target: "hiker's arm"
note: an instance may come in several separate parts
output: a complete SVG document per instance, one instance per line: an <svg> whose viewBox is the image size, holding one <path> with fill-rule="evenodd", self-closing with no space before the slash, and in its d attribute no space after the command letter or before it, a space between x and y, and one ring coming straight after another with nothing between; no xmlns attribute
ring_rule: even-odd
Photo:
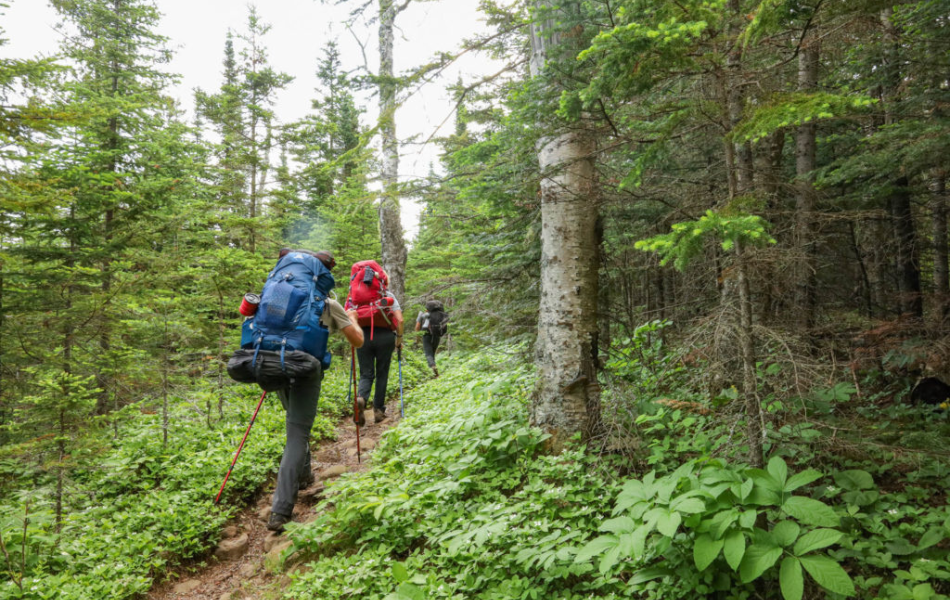
<svg viewBox="0 0 950 600"><path fill-rule="evenodd" d="M402 342L404 327L403 314L401 310L394 310L393 312L394 316L398 323L396 334L396 347L400 349Z"/></svg>
<svg viewBox="0 0 950 600"><path fill-rule="evenodd" d="M347 311L347 316L349 319L351 324L342 329L342 333L351 345L356 348L360 348L364 342L364 338L362 329L358 323L356 311Z"/></svg>

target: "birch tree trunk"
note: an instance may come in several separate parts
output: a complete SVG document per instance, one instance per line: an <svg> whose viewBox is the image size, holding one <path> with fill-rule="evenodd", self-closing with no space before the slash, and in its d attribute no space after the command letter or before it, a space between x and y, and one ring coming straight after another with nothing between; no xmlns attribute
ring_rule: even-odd
<svg viewBox="0 0 950 600"><path fill-rule="evenodd" d="M812 122L799 126L796 136L796 222L795 227L796 273L796 314L799 328L806 330L814 326L815 292L815 272L814 231L815 191L812 178L817 165L816 125ZM816 35L812 35L803 44L799 57L798 88L800 92L808 93L816 90L818 81L819 47Z"/></svg>
<svg viewBox="0 0 950 600"><path fill-rule="evenodd" d="M596 352L598 277L598 246L597 225L599 208L593 159L595 148L593 137L582 127L554 132L536 143L541 176L542 253L541 260L541 292L537 344L537 361L540 372L538 398L531 408L531 423L551 433L550 446L556 451L563 447L573 435L580 433L587 440L600 430L600 394L594 357ZM540 77L550 50L562 41L551 21L532 24L530 75ZM540 0L534 0L535 7L540 7Z"/></svg>
<svg viewBox="0 0 950 600"><path fill-rule="evenodd" d="M395 17L409 2L397 8L393 0L379 0L379 38L380 68L378 76L379 86L379 127L381 134L382 149L380 178L383 190L378 210L381 247L381 262L389 277L390 289L401 303L405 303L405 274L407 254L400 217L398 197L398 176L399 158L395 124L396 98L396 85L393 70L394 26Z"/></svg>

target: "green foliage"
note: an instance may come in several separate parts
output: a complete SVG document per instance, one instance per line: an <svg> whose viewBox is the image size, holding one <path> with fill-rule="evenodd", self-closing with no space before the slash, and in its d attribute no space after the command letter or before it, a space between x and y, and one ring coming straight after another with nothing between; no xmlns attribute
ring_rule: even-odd
<svg viewBox="0 0 950 600"><path fill-rule="evenodd" d="M760 578L777 579L786 600L800 600L804 586L802 566L820 586L835 594L854 595L854 584L844 570L821 550L838 542L843 532L827 528L839 526L839 517L828 504L792 493L822 477L817 471L807 470L790 476L785 461L773 457L766 470L734 468L718 461L689 461L668 476L657 477L655 471L624 483L613 510L614 518L604 522L598 529L608 533L590 541L575 554L575 563L596 563L600 575L631 573L634 590L653 598L653 590L662 590L657 597L691 597L723 590L737 596L742 587ZM772 525L767 529L761 528L766 519ZM658 580L663 582L659 588L650 583Z"/></svg>
<svg viewBox="0 0 950 600"><path fill-rule="evenodd" d="M757 107L751 115L733 129L732 135L735 139L743 141L749 140L756 142L774 132L781 129L798 126L826 119L839 118L870 107L876 103L875 99L866 96L842 95L822 92L809 94L805 93L791 93L774 96L769 102Z"/></svg>
<svg viewBox="0 0 950 600"><path fill-rule="evenodd" d="M726 252L737 249L744 245L753 246L777 243L767 232L768 224L758 215L735 215L707 210L705 215L694 221L675 223L671 226L671 232L636 242L635 249L651 252L655 252L661 256L660 264L665 265L672 261L675 268L681 271L685 269L691 260L701 253L707 239L711 238L717 241Z"/></svg>
<svg viewBox="0 0 950 600"><path fill-rule="evenodd" d="M193 409L203 403L188 396L174 399L171 408L171 431L168 444L163 448L161 414L138 407L127 409L120 438L110 439L108 428L94 451L73 447L74 455L68 464L70 480L66 515L58 531L52 503L39 491L52 480L38 473L35 481L12 493L0 510L0 534L14 559L0 579L0 596L20 598L130 598L147 590L167 569L183 559L201 555L214 544L224 522L276 472L284 442L284 414L274 394L262 408L220 505L211 504L258 398L258 392L248 387L223 391L231 397L223 418L210 429L202 415ZM338 402L322 402L312 433L314 443L333 436L340 410ZM324 382L323 398L335 396L345 387L346 371L339 367L331 370ZM25 539L23 535L23 502L31 503ZM21 594L9 569L29 582ZM416 381L422 367L409 368L409 381ZM21 569L20 550L26 553L26 569Z"/></svg>

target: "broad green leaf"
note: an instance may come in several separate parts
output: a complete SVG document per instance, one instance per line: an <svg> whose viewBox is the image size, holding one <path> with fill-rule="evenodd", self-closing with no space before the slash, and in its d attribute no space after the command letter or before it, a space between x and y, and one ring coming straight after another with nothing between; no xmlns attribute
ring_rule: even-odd
<svg viewBox="0 0 950 600"><path fill-rule="evenodd" d="M866 471L857 469L838 472L834 473L834 478L837 485L847 490L853 491L865 489L870 489L874 487L873 477Z"/></svg>
<svg viewBox="0 0 950 600"><path fill-rule="evenodd" d="M721 538L726 531L739 517L738 512L734 509L720 512L714 515L711 520L711 532L714 538Z"/></svg>
<svg viewBox="0 0 950 600"><path fill-rule="evenodd" d="M797 558L793 557L786 557L782 562L780 568L780 584L782 595L785 600L801 600L803 596L804 586L804 581L801 564Z"/></svg>
<svg viewBox="0 0 950 600"><path fill-rule="evenodd" d="M676 512L666 512L658 518L656 526L659 532L668 537L674 537L682 519L681 515Z"/></svg>
<svg viewBox="0 0 950 600"><path fill-rule="evenodd" d="M855 591L852 579L837 562L826 556L820 555L812 555L800 557L801 564L816 582L824 588L834 593L850 596L854 595Z"/></svg>
<svg viewBox="0 0 950 600"><path fill-rule="evenodd" d="M880 495L876 490L864 490L860 491L849 491L842 494L842 498L846 503L861 507L871 505L879 499Z"/></svg>
<svg viewBox="0 0 950 600"><path fill-rule="evenodd" d="M771 458L768 464L767 469L769 473L780 485L782 489L787 481L788 469L787 465L783 459L777 456Z"/></svg>
<svg viewBox="0 0 950 600"><path fill-rule="evenodd" d="M742 583L747 583L756 579L769 568L773 566L783 552L781 548L777 546L766 546L754 544L747 548L739 569L740 576Z"/></svg>
<svg viewBox="0 0 950 600"><path fill-rule="evenodd" d="M748 510L739 515L739 523L743 528L750 529L754 526L759 514L758 511L752 510Z"/></svg>
<svg viewBox="0 0 950 600"><path fill-rule="evenodd" d="M632 532L635 527L635 522L629 517L623 516L617 518L611 519L604 522L600 525L599 530L616 534L627 533Z"/></svg>
<svg viewBox="0 0 950 600"><path fill-rule="evenodd" d="M695 497L689 497L681 500L682 496L674 500L671 504L671 508L681 513L692 514L704 512L707 505L699 498Z"/></svg>
<svg viewBox="0 0 950 600"><path fill-rule="evenodd" d="M612 535L605 535L594 539L583 547L575 557L574 562L579 563L590 561L593 557L601 555L612 548L617 547L619 541L617 537Z"/></svg>
<svg viewBox="0 0 950 600"><path fill-rule="evenodd" d="M726 560L729 565L734 571L738 569L745 553L746 547L745 537L742 531L734 530L727 535L724 541L723 553Z"/></svg>
<svg viewBox="0 0 950 600"><path fill-rule="evenodd" d="M694 561L698 570L703 571L713 562L718 555L723 545L724 540L713 540L708 534L704 534L696 538L693 549Z"/></svg>
<svg viewBox="0 0 950 600"><path fill-rule="evenodd" d="M787 499L782 505L782 509L787 513L802 523L816 526L833 527L839 525L839 518L832 508L822 502L814 499L801 496L794 496Z"/></svg>
<svg viewBox="0 0 950 600"><path fill-rule="evenodd" d="M794 555L801 556L808 553L831 545L839 541L843 534L839 531L830 529L815 529L804 534L795 544L793 551Z"/></svg>
<svg viewBox="0 0 950 600"><path fill-rule="evenodd" d="M742 484L740 488L740 500L744 500L748 497L754 486L754 481L750 478L745 480Z"/></svg>
<svg viewBox="0 0 950 600"><path fill-rule="evenodd" d="M619 536L618 546L620 549L620 553L621 557L634 556L634 535L631 533L624 533Z"/></svg>
<svg viewBox="0 0 950 600"><path fill-rule="evenodd" d="M629 585L634 585L646 582L661 577L675 574L671 569L658 567L651 568L642 569L633 574L633 575L628 582Z"/></svg>
<svg viewBox="0 0 950 600"><path fill-rule="evenodd" d="M813 482L823 477L823 474L816 470L812 469L806 469L806 470L798 473L790 477L787 481L784 487L784 492L791 492L803 486Z"/></svg>
<svg viewBox="0 0 950 600"><path fill-rule="evenodd" d="M800 532L800 526L793 521L785 520L776 524L773 528L772 533L778 543L784 547L790 546L797 539Z"/></svg>
<svg viewBox="0 0 950 600"><path fill-rule="evenodd" d="M778 505L781 501L781 497L779 491L768 488L762 485L761 480L755 480L755 484L747 497L744 501L747 505L752 505L769 506Z"/></svg>
<svg viewBox="0 0 950 600"><path fill-rule="evenodd" d="M645 553L645 546L646 538L653 529L646 525L642 525L633 532L633 546L634 556L639 558Z"/></svg>
<svg viewBox="0 0 950 600"><path fill-rule="evenodd" d="M929 600L936 594L931 584L927 583L922 583L914 586L912 593L913 595L913 600Z"/></svg>
<svg viewBox="0 0 950 600"><path fill-rule="evenodd" d="M901 538L886 543L885 547L887 551L895 555L902 556L913 554L917 551L917 547L905 539Z"/></svg>
<svg viewBox="0 0 950 600"><path fill-rule="evenodd" d="M599 569L600 574L603 575L607 573L620 559L620 546L615 546L606 552L603 556L600 562Z"/></svg>
<svg viewBox="0 0 950 600"><path fill-rule="evenodd" d="M783 488L782 483L778 482L774 476L770 472L760 469L749 469L747 472L755 482L757 488L759 488L777 493L781 492Z"/></svg>
<svg viewBox="0 0 950 600"><path fill-rule="evenodd" d="M386 596L383 600L425 600L425 594L423 590L417 586L407 582L402 582L395 592Z"/></svg>
<svg viewBox="0 0 950 600"><path fill-rule="evenodd" d="M393 575L397 582L404 582L409 579L409 575L404 563L400 562L395 562L392 566L392 571Z"/></svg>
<svg viewBox="0 0 950 600"><path fill-rule="evenodd" d="M923 535L918 543L918 549L922 550L940 543L945 537L943 532L937 528L932 528Z"/></svg>

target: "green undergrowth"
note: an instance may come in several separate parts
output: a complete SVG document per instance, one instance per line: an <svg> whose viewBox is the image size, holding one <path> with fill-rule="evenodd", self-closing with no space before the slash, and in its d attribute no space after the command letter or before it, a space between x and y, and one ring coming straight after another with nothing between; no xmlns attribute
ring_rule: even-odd
<svg viewBox="0 0 950 600"><path fill-rule="evenodd" d="M209 386L172 399L167 444L163 446L162 415L151 403L128 407L120 416L119 436L114 438L108 422L96 423L85 434L84 452L70 457L64 480L62 522L58 532L55 513L56 468L50 468L48 456L32 459L27 446L6 450L0 464L4 478L0 522L4 553L0 554L0 598L117 599L133 597L146 591L167 569L187 559L201 559L216 542L222 525L248 502L276 472L284 443L284 414L276 394L267 395L219 506L212 503L261 393L255 386L230 386L220 393L226 394L223 417L213 413L210 427L203 411L207 394L219 394ZM313 442L334 437L339 417L346 411L347 363L342 361L330 368L323 384L319 411L313 430ZM404 365L406 384L411 386L428 375L423 358L411 356ZM398 379L390 379L390 393L397 391Z"/></svg>
<svg viewBox="0 0 950 600"><path fill-rule="evenodd" d="M769 421L770 458L764 470L743 465L744 449L729 420L650 404L647 386L635 401L643 411L630 433L641 436L634 453L597 455L574 446L554 455L544 450L545 432L527 426L528 395L534 383L529 361L510 348L454 359L441 376L411 393L404 422L384 436L370 471L346 475L333 485L317 521L289 529L296 553L285 598L337 599L356 597L370 599L637 598L658 599L712 597L725 599L878 598L932 600L946 599L950 577L950 517L946 497L950 474L945 462L891 452L861 458L818 444L802 427L827 435L817 423ZM684 390L661 390L666 398ZM818 401L828 393L815 390Z"/></svg>

